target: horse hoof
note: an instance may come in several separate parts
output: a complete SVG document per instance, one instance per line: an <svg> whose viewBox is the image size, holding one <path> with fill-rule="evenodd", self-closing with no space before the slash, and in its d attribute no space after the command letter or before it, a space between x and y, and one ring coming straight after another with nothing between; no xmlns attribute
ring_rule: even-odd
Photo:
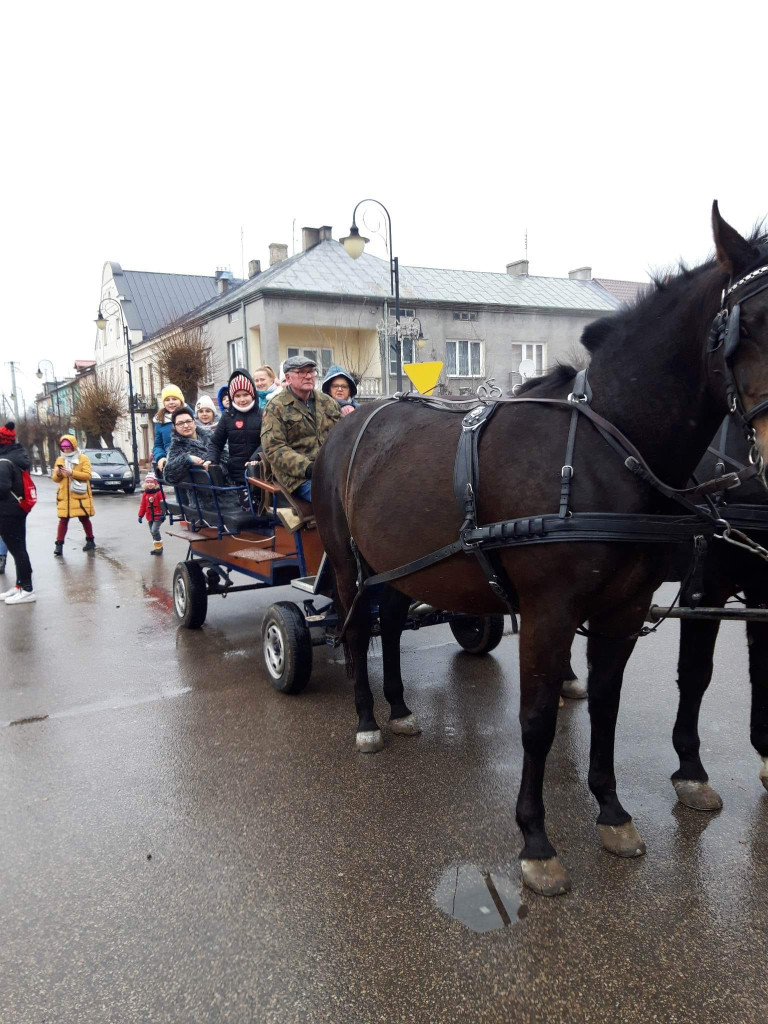
<svg viewBox="0 0 768 1024"><path fill-rule="evenodd" d="M620 826L599 825L601 842L604 848L615 855L621 857L630 858L645 855L646 847L632 820Z"/></svg>
<svg viewBox="0 0 768 1024"><path fill-rule="evenodd" d="M412 713L402 718L396 719L390 719L389 725L391 732L400 735L414 736L420 735L422 731L417 720Z"/></svg>
<svg viewBox="0 0 768 1024"><path fill-rule="evenodd" d="M559 709L564 707L565 706L565 702L562 696L560 696L559 699L558 707Z"/></svg>
<svg viewBox="0 0 768 1024"><path fill-rule="evenodd" d="M587 688L582 684L578 678L564 680L561 687L561 696L575 700L581 700L587 698Z"/></svg>
<svg viewBox="0 0 768 1024"><path fill-rule="evenodd" d="M359 752L364 753L375 753L383 749L384 745L383 739L381 731L377 729L369 731L358 731L356 734L356 747Z"/></svg>
<svg viewBox="0 0 768 1024"><path fill-rule="evenodd" d="M708 783L699 781L679 779L672 779L679 802L686 806L695 810L709 812L721 809L723 805L722 799Z"/></svg>
<svg viewBox="0 0 768 1024"><path fill-rule="evenodd" d="M762 760L762 767L760 773L760 779L765 789L768 790L768 757L760 759Z"/></svg>
<svg viewBox="0 0 768 1024"><path fill-rule="evenodd" d="M523 884L541 896L555 896L568 892L571 887L570 877L557 856L546 859L521 859L521 868Z"/></svg>

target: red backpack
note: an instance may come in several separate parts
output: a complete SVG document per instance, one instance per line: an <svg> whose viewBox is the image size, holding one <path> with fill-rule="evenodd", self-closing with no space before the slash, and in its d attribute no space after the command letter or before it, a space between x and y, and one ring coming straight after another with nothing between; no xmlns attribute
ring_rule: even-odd
<svg viewBox="0 0 768 1024"><path fill-rule="evenodd" d="M37 502L37 493L35 485L29 472L21 469L12 460L4 458L0 460L8 462L20 472L21 476L23 496L19 497L12 489L10 492L17 501L24 513L28 515Z"/></svg>

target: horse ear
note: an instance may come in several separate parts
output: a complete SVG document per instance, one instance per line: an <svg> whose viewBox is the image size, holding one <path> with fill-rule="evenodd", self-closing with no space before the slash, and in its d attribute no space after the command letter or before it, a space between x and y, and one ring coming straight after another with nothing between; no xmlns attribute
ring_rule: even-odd
<svg viewBox="0 0 768 1024"><path fill-rule="evenodd" d="M759 255L758 251L721 217L716 199L712 208L712 222L717 258L722 270L731 276L739 275Z"/></svg>

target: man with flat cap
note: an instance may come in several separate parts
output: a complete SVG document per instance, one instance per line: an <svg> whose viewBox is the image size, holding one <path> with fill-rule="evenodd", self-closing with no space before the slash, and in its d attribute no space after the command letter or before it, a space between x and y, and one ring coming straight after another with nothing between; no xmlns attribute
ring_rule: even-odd
<svg viewBox="0 0 768 1024"><path fill-rule="evenodd" d="M283 365L287 386L272 398L264 408L261 430L261 445L275 477L284 489L293 495L306 501L311 501L311 477L315 459L331 428L341 417L341 411L337 402L320 390L315 390L317 365L314 361L301 356L295 356L286 360Z"/></svg>

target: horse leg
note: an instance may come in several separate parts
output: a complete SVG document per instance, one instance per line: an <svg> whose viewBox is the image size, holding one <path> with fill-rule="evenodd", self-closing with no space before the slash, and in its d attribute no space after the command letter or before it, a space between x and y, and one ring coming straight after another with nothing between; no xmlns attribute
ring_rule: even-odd
<svg viewBox="0 0 768 1024"><path fill-rule="evenodd" d="M614 765L615 733L624 669L635 644L635 639L609 639L615 637L630 637L639 627L636 610L628 613L590 619L589 628L605 637L593 636L589 638L587 651L589 664L588 701L591 726L590 764L588 778L589 786L600 807L597 822L603 847L617 856L632 857L644 855L646 847L629 814L622 805L617 795Z"/></svg>
<svg viewBox="0 0 768 1024"><path fill-rule="evenodd" d="M673 732L673 744L679 759L679 767L671 777L679 802L698 811L713 811L722 808L722 800L717 792L709 785L708 776L700 758L699 718L701 703L712 676L714 651L720 625L720 621L705 621L681 620L678 672L679 704ZM722 607L728 594L716 595L706 591L701 601L708 607Z"/></svg>
<svg viewBox="0 0 768 1024"><path fill-rule="evenodd" d="M404 688L401 675L400 644L401 636L407 617L411 601L410 597L390 587L385 587L382 592L379 607L379 615L383 660L383 691L391 709L389 726L393 733L404 735L419 735L422 729L404 701Z"/></svg>
<svg viewBox="0 0 768 1024"><path fill-rule="evenodd" d="M569 660L567 669L564 675L561 690L561 696L577 700L583 699L587 697L587 688L580 682Z"/></svg>
<svg viewBox="0 0 768 1024"><path fill-rule="evenodd" d="M747 625L750 677L752 694L750 724L750 739L762 761L760 776L763 785L768 791L768 625L749 621ZM748 607L758 607L765 604L765 588L758 594L745 590Z"/></svg>
<svg viewBox="0 0 768 1024"><path fill-rule="evenodd" d="M343 639L347 673L354 676L355 705L358 716L358 723L356 735L356 749L362 753L375 753L384 747L382 735L374 715L374 703L369 681L367 657L371 634L371 613L369 595L365 591L354 606L357 589L355 564L349 560L339 559L335 566L337 609L340 623L344 622L350 610L355 606Z"/></svg>
<svg viewBox="0 0 768 1024"><path fill-rule="evenodd" d="M569 628L564 625L562 614L555 615L551 606L533 608L522 615L520 638L520 720L524 753L522 774L516 809L516 820L525 841L520 855L522 878L525 885L541 895L554 896L570 890L570 879L546 833L544 819L543 785L546 761L555 733L560 689L576 622Z"/></svg>

